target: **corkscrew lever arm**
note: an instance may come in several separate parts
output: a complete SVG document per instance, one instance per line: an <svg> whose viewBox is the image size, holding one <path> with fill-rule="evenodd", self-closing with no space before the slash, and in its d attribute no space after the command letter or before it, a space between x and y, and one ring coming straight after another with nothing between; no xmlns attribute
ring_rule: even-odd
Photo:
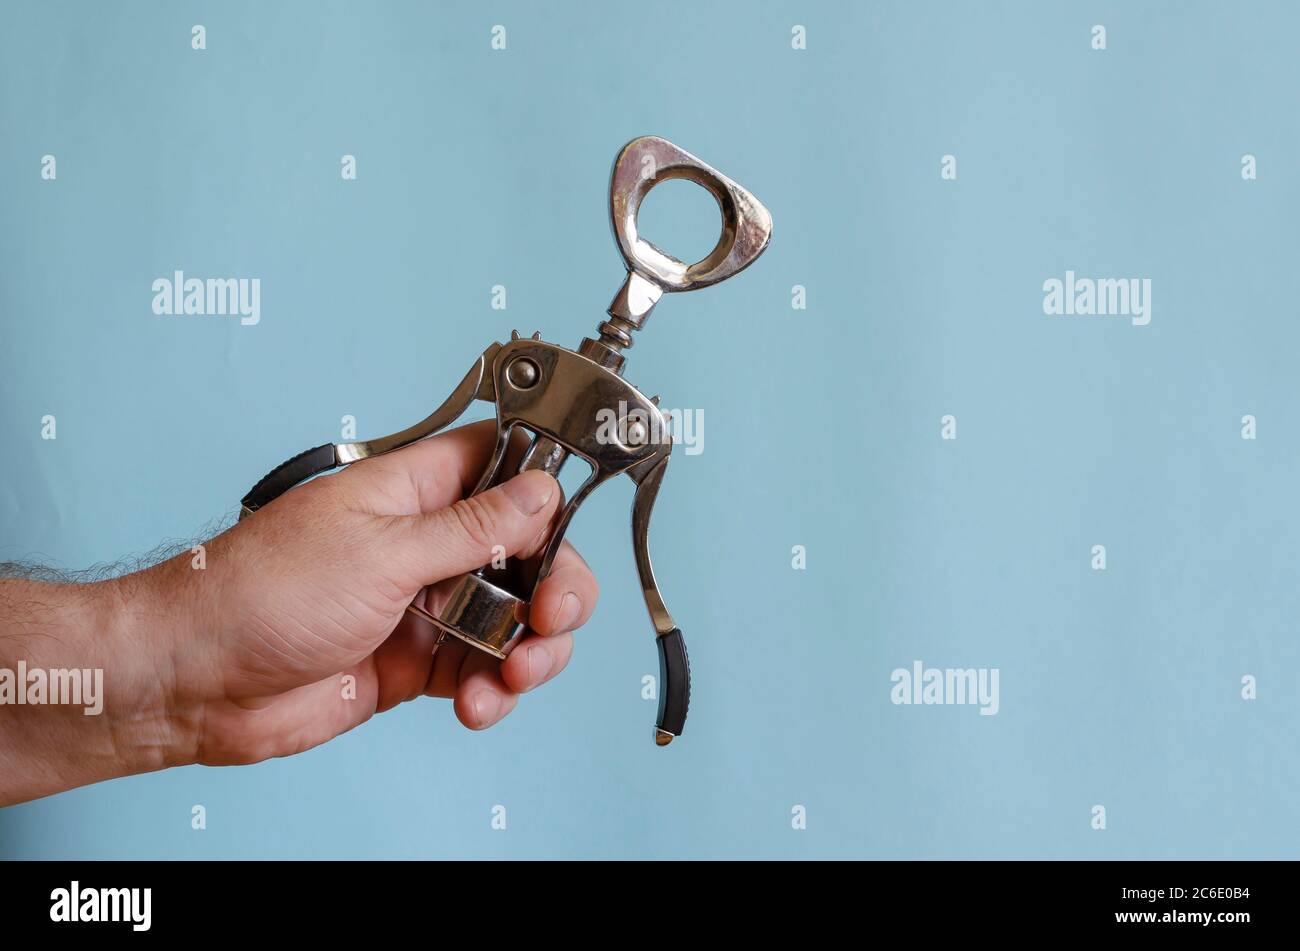
<svg viewBox="0 0 1300 951"><path fill-rule="evenodd" d="M643 594L655 630L660 662L659 697L655 736L656 743L661 746L666 745L683 732L690 700L690 678L689 661L682 632L676 625L661 596L648 552L648 529L653 506L669 460L668 445L662 454L657 454L629 471L629 475L637 485L632 514L633 548Z"/></svg>
<svg viewBox="0 0 1300 951"><path fill-rule="evenodd" d="M372 440L335 444L329 443L307 450L279 465L260 480L241 501L240 519L269 503L289 489L313 476L350 463L397 449L433 434L454 422L476 398L492 401L495 397L490 368L500 344L495 343L480 356L445 402L424 420L402 431Z"/></svg>

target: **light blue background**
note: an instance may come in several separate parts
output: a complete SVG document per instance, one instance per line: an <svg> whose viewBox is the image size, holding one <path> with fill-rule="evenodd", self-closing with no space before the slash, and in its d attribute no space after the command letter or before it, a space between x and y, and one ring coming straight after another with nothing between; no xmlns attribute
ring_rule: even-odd
<svg viewBox="0 0 1300 951"><path fill-rule="evenodd" d="M598 571L604 596L567 673L486 734L463 731L442 701L412 703L306 755L243 769L191 768L116 781L0 812L0 853L22 857L1295 857L1300 845L1296 623L1300 528L1296 404L1297 9L1288 4L502 3L6 4L0 19L0 555L80 568L197 533L281 458L337 436L340 416L354 413L363 437L391 432L427 414L486 344L518 328L570 346L592 331L622 277L605 210L609 163L623 142L650 131L671 138L754 190L777 223L767 256L731 283L663 301L630 355L628 377L672 406L705 410L705 452L676 459L661 496L651 543L666 597L688 636L696 685L687 735L664 751L653 746L639 679L656 666L629 545L630 484L611 485L586 504L571 534ZM262 323L154 317L150 282L179 267L189 275L261 277ZM929 665L1001 668L1001 712L891 705L889 672L919 659ZM1041 283L1065 273L1153 279L1153 322L1043 316ZM707 197L680 187L650 202L644 230L682 256L709 247L717 218ZM1107 545L1109 570L1090 571L1091 545ZM940 181L943 154L958 156L958 181ZM359 180L340 180L341 155L357 156ZM58 156L57 182L39 179L44 153ZM1242 154L1258 156L1259 180L1241 180ZM207 51L190 50L191 24L207 26ZM190 830L192 804L208 807L208 830ZM495 23L508 27L508 51L488 48ZM942 415L958 417L958 440L939 439ZM496 803L508 806L508 832L489 829ZM1094 23L1108 27L1108 51L1089 48ZM1240 699L1242 675L1258 677L1259 700ZM58 416L58 440L39 439L45 413ZM1242 415L1258 417L1259 439L1240 439ZM791 50L792 24L807 26L808 50ZM488 306L496 283L508 286L508 311ZM1092 805L1107 806L1109 829L1090 829ZM808 830L791 830L792 805L808 807ZM807 286L807 311L790 308L792 285ZM807 571L791 570L794 544L808 547Z"/></svg>

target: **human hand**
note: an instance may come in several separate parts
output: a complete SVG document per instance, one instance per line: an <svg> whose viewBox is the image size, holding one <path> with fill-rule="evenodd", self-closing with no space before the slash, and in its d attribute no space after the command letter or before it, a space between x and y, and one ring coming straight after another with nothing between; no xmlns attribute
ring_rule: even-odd
<svg viewBox="0 0 1300 951"><path fill-rule="evenodd" d="M483 566L498 552L529 557L544 544L562 495L557 482L546 473L530 472L468 500L495 443L494 422L460 428L316 480L286 494L207 545L205 572L193 572L182 560L165 572L173 587L191 593L201 615L189 642L177 650L175 694L196 735L196 761L213 764L249 762L308 749L401 702L421 696L452 697L457 717L472 730L488 727L513 710L519 696L558 674L571 658L572 632L589 618L598 594L595 579L577 552L565 542L530 605L529 632L504 663L450 638L435 653L436 629L405 611L412 601L436 614L446 593L430 586Z"/></svg>
<svg viewBox="0 0 1300 951"><path fill-rule="evenodd" d="M200 571L189 552L139 573L94 585L48 585L0 591L53 606L44 621L28 625L30 652L77 666L104 664L106 723L97 730L79 718L65 718L70 727L96 732L99 754L66 764L55 781L35 783L39 794L112 776L192 762L214 765L250 763L307 750L404 701L424 696L453 698L457 718L473 730L488 727L513 710L519 695L554 677L571 658L573 631L591 616L599 588L584 561L566 541L530 603L529 631L504 662L451 638L434 652L437 635L432 626L405 611L412 601L436 614L445 593L436 584L488 564L498 544L507 555L530 556L543 545L563 494L552 476L532 471L468 500L495 442L495 423L491 421L454 430L298 486L206 544ZM63 604L85 603L85 615ZM48 751L49 731L36 730ZM90 639L78 653L77 636ZM49 644L50 625L60 630Z"/></svg>

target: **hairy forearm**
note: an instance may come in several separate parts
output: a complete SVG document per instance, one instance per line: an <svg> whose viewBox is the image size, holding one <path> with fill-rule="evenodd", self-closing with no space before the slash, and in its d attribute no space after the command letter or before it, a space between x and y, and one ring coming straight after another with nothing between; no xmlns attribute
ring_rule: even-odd
<svg viewBox="0 0 1300 951"><path fill-rule="evenodd" d="M0 806L15 803L105 779L162 768L186 761L184 732L174 715L171 652L172 632L166 630L153 570L121 578L87 584L64 584L30 580L0 580Z"/></svg>

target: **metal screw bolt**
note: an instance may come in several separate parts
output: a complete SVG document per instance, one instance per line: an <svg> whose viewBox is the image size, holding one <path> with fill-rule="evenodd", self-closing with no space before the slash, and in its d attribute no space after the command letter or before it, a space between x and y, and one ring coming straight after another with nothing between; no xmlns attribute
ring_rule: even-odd
<svg viewBox="0 0 1300 951"><path fill-rule="evenodd" d="M629 446L639 447L645 444L648 438L648 432L644 422L638 419L629 421L627 428L627 441Z"/></svg>
<svg viewBox="0 0 1300 951"><path fill-rule="evenodd" d="M536 363L526 357L519 357L512 362L507 369L507 378L512 385L519 389L528 389L535 385L540 377L540 371Z"/></svg>

